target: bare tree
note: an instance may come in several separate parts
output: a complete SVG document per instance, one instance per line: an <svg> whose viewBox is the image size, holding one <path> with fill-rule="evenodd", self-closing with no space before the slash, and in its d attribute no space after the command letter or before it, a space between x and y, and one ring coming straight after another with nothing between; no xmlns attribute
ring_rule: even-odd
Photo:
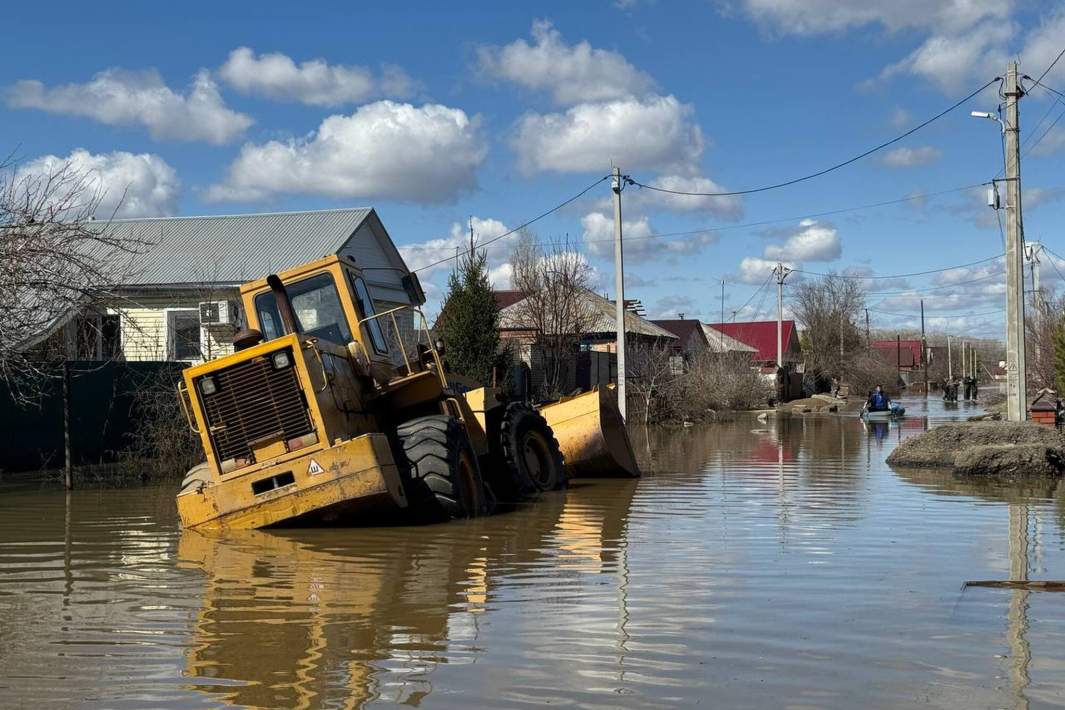
<svg viewBox="0 0 1065 710"><path fill-rule="evenodd" d="M551 245L546 251L532 234L526 231L522 235L511 256L513 287L526 297L514 307L513 316L507 326L528 329L533 335L532 349L542 359L543 381L540 394L547 399L561 394L571 368L575 365L577 350L582 339L596 324L600 316L590 297L591 269L581 254L564 243Z"/></svg>
<svg viewBox="0 0 1065 710"><path fill-rule="evenodd" d="M1065 296L1059 296L1043 287L1040 294L1035 294L1029 303L1026 319L1026 362L1029 380L1029 391L1037 391L1044 388L1057 389L1058 377L1055 353L1055 338L1060 330L1065 324Z"/></svg>
<svg viewBox="0 0 1065 710"><path fill-rule="evenodd" d="M678 387L685 379L684 375L678 373L671 345L666 342L635 341L630 339L626 346L626 380L627 400L633 404L633 414L641 419L644 425L672 417Z"/></svg>
<svg viewBox="0 0 1065 710"><path fill-rule="evenodd" d="M859 314L864 307L865 292L858 280L831 273L816 280L804 281L795 288L794 307L795 316L805 329L804 338L808 340L804 345L807 371L822 381L827 381L834 377L844 378L851 374L856 354L865 350L864 337L857 324Z"/></svg>
<svg viewBox="0 0 1065 710"><path fill-rule="evenodd" d="M94 188L91 176L65 165L45 174L20 173L13 162L0 164L0 313L0 377L18 397L30 396L45 373L38 361L49 353L42 350L44 338L73 315L103 307L110 299L108 291L129 269L133 257L145 244L129 236L116 236L109 227L109 220L95 221L102 194Z"/></svg>

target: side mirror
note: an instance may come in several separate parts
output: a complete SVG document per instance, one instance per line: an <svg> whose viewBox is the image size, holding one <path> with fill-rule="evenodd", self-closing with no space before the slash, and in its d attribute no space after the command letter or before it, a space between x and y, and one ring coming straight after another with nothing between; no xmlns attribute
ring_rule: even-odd
<svg viewBox="0 0 1065 710"><path fill-rule="evenodd" d="M416 273L412 272L408 272L401 279L403 287L410 301L414 305L421 306L425 304L426 298L418 277Z"/></svg>

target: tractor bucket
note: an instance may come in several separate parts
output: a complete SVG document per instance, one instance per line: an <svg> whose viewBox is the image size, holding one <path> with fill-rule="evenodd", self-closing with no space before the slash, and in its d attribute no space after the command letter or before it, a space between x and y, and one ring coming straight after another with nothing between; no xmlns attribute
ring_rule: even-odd
<svg viewBox="0 0 1065 710"><path fill-rule="evenodd" d="M640 474L624 422L617 407L614 389L595 390L541 406L539 410L552 429L559 443L569 477L604 476L636 477Z"/></svg>

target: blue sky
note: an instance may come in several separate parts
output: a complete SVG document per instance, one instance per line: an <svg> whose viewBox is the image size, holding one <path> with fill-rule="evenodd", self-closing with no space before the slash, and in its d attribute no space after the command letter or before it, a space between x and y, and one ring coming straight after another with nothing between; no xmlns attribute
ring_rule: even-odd
<svg viewBox="0 0 1065 710"><path fill-rule="evenodd" d="M255 3L107 4L22 3L7 10L6 60L0 68L2 150L17 154L20 170L42 170L66 160L92 172L110 197L124 193L127 215L193 215L373 205L414 267L451 255L471 217L479 238L488 239L567 199L609 172L612 160L637 181L699 192L748 189L816 171L906 131L1003 72L1006 59L1019 56L1022 72L1038 77L1065 45L1065 2L897 0L746 0L687 2L607 1L577 3L465 3L460 11L448 4ZM983 204L982 190L956 190L990 180L1003 164L996 124L968 117L970 109L995 110L999 100L992 86L974 101L881 153L820 178L787 188L739 198L670 199L631 187L624 192L629 296L640 298L652 315L720 318L720 279L726 279L725 317L769 316L773 295L757 291L777 258L812 272L891 275L972 262L1003 251L995 214ZM869 281L872 325L889 328L914 324L922 296L933 330L996 336L1002 333L1002 265L992 260L969 269L909 278ZM1026 236L1063 255L1065 120L1034 142L1065 107L1058 103L1035 133L1024 161ZM586 255L604 291L614 290L608 186L604 182L573 204L531 227L544 241L566 241ZM1051 107L1050 93L1037 88L1022 101L1022 138ZM489 247L495 277L505 287L509 239ZM447 277L447 266L422 272L435 298ZM912 197L901 204L803 219L813 214ZM1053 286L1065 263L1046 254L1041 274ZM1065 92L1065 59L1043 81Z"/></svg>

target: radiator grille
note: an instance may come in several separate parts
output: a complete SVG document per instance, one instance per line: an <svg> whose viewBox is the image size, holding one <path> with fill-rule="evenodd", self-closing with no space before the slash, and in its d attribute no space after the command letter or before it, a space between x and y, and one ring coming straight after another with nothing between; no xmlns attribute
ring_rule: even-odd
<svg viewBox="0 0 1065 710"><path fill-rule="evenodd" d="M202 396L210 436L219 461L235 458L253 459L250 443L269 436L280 435L286 440L310 433L313 429L305 400L301 392L295 369L291 366L280 370L274 368L268 356L254 359L237 364L213 374L219 389L214 395Z"/></svg>

